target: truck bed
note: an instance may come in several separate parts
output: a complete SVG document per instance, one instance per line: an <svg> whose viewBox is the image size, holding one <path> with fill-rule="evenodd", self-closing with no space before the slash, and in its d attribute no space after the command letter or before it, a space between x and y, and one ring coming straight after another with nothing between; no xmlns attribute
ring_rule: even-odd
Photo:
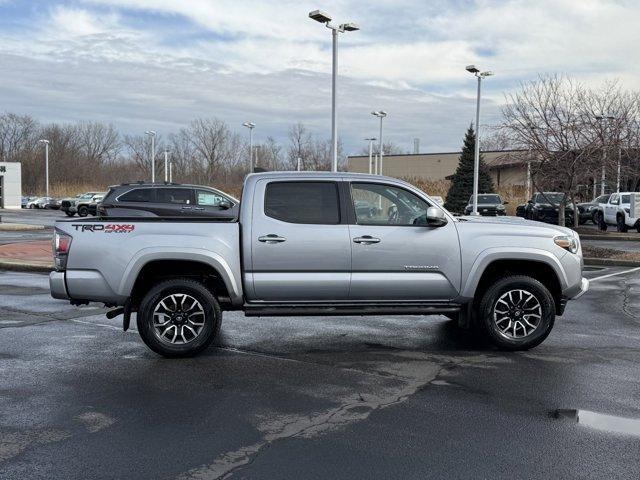
<svg viewBox="0 0 640 480"><path fill-rule="evenodd" d="M94 301L106 301L122 305L130 295L139 272L148 262L170 259L203 262L224 273L231 285L229 291L232 302L242 302L242 287L237 280L241 278L239 246L240 242L240 227L237 221L217 218L157 217L99 218L71 219L56 222L55 228L71 236L72 244L67 261L66 271L58 273L68 297L75 300L90 299Z"/></svg>

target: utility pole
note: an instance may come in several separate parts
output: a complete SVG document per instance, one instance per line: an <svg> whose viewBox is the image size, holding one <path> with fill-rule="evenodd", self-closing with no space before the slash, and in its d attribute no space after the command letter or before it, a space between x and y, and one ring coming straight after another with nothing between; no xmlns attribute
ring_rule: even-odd
<svg viewBox="0 0 640 480"><path fill-rule="evenodd" d="M338 172L337 143L337 116L336 99L337 95L338 45L338 34L341 33L355 31L359 30L358 24L352 23L346 23L335 26L331 24L332 17L320 10L316 10L309 13L309 18L323 24L328 28L332 30L332 131L331 140L332 172Z"/></svg>
<svg viewBox="0 0 640 480"><path fill-rule="evenodd" d="M373 142L377 139L373 137L370 138L365 138L365 140L369 142L369 150L368 169L368 173L372 175L372 164L373 146L372 148Z"/></svg>
<svg viewBox="0 0 640 480"><path fill-rule="evenodd" d="M155 184L155 142L156 132L154 131L146 131L145 134L149 135L151 138L151 150L150 154L151 164L151 182Z"/></svg>
<svg viewBox="0 0 640 480"><path fill-rule="evenodd" d="M45 168L46 188L46 197L49 197L49 144L49 140L43 139L38 141L46 146L45 147Z"/></svg>
<svg viewBox="0 0 640 480"><path fill-rule="evenodd" d="M479 176L480 152L480 146L479 142L480 132L479 124L481 99L481 87L482 79L493 74L493 73L489 71L481 72L478 68L473 65L468 65L466 68L467 71L473 74L477 77L477 94L476 111L475 134L474 163L473 192L473 204L472 215L478 215L477 204Z"/></svg>
<svg viewBox="0 0 640 480"><path fill-rule="evenodd" d="M169 152L166 148L164 151L164 172L165 182L170 181L168 175L169 172L167 171L169 170L168 165L168 156Z"/></svg>

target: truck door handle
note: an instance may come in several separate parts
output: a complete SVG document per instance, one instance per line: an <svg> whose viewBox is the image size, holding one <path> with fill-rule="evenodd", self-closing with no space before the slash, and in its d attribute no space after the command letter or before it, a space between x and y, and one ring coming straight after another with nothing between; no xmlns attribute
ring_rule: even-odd
<svg viewBox="0 0 640 480"><path fill-rule="evenodd" d="M286 238L275 234L269 234L267 235L258 237L258 241L265 243L271 244L280 243L286 241Z"/></svg>
<svg viewBox="0 0 640 480"><path fill-rule="evenodd" d="M191 206L184 206L180 208L183 210L188 210L192 208Z"/></svg>
<svg viewBox="0 0 640 480"><path fill-rule="evenodd" d="M195 210L201 211L204 210L204 207L194 207L194 211Z"/></svg>
<svg viewBox="0 0 640 480"><path fill-rule="evenodd" d="M353 238L353 242L355 243L364 244L375 244L380 242L380 239L378 238L373 237L369 235L363 235L365 236Z"/></svg>

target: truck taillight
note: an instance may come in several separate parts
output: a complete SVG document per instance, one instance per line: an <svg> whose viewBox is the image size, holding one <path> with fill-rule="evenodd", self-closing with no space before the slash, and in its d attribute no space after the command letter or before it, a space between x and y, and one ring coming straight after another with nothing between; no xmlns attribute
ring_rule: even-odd
<svg viewBox="0 0 640 480"><path fill-rule="evenodd" d="M56 270L64 270L66 267L68 253L71 245L72 240L71 236L65 233L55 229L53 239L53 246L54 262Z"/></svg>

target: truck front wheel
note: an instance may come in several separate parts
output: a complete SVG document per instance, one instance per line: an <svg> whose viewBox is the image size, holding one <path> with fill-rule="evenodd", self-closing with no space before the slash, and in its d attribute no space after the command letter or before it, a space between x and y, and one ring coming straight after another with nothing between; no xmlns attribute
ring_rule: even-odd
<svg viewBox="0 0 640 480"><path fill-rule="evenodd" d="M219 333L222 314L215 296L201 282L184 278L176 278L159 283L150 289L141 302L137 317L138 330L143 341L153 351L163 356L171 358L193 356L207 348Z"/></svg>
<svg viewBox="0 0 640 480"><path fill-rule="evenodd" d="M621 233L626 233L628 232L628 228L625 222L625 217L622 215L618 215L617 218L617 231Z"/></svg>
<svg viewBox="0 0 640 480"><path fill-rule="evenodd" d="M520 275L514 275L496 281L484 294L480 302L478 320L481 329L492 343L501 349L510 350L526 350L534 347L543 342L552 330L555 319L555 304L552 295L542 283L531 277Z"/></svg>

